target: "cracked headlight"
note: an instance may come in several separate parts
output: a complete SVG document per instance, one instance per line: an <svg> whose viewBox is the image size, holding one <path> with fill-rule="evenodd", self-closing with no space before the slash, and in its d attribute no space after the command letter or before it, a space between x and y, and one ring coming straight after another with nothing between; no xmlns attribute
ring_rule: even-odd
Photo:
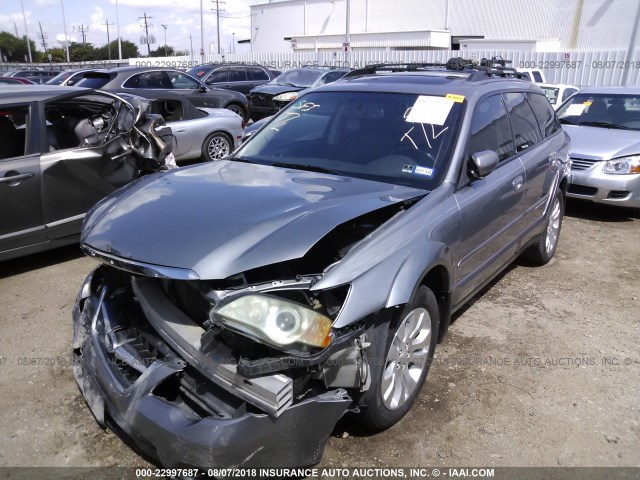
<svg viewBox="0 0 640 480"><path fill-rule="evenodd" d="M635 155L633 156L623 157L607 161L603 167L603 172L606 174L635 174L640 173L640 155Z"/></svg>
<svg viewBox="0 0 640 480"><path fill-rule="evenodd" d="M329 345L332 320L324 315L302 305L275 297L265 295L249 294L238 298L219 307L214 307L209 314L212 321L249 334L277 347L299 344L323 348Z"/></svg>

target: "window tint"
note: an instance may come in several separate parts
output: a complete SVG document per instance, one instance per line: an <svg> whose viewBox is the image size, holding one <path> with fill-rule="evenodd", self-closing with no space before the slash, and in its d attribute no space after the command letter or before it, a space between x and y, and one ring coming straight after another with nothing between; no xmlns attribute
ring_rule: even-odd
<svg viewBox="0 0 640 480"><path fill-rule="evenodd" d="M123 86L127 88L156 89L170 89L174 87L166 72L162 71L151 71L149 72L145 72L135 75L126 81Z"/></svg>
<svg viewBox="0 0 640 480"><path fill-rule="evenodd" d="M486 150L491 150L497 152L500 162L506 159L514 154L514 147L511 129L506 109L500 95L494 95L483 100L477 105L472 118L471 128L467 151L469 155Z"/></svg>
<svg viewBox="0 0 640 480"><path fill-rule="evenodd" d="M338 72L332 72L325 75L320 82L322 85L332 83L338 80L344 76L346 72L340 71L336 71Z"/></svg>
<svg viewBox="0 0 640 480"><path fill-rule="evenodd" d="M577 92L577 89L569 88L567 88L563 93L562 98L563 103L566 99L567 99L572 95Z"/></svg>
<svg viewBox="0 0 640 480"><path fill-rule="evenodd" d="M256 81L269 80L269 76L265 71L260 68L256 67L246 67L247 79L250 81Z"/></svg>
<svg viewBox="0 0 640 480"><path fill-rule="evenodd" d="M522 151L538 143L542 140L541 131L537 121L531 108L527 102L523 93L505 93L504 99L510 118L515 144L516 152Z"/></svg>
<svg viewBox="0 0 640 480"><path fill-rule="evenodd" d="M541 73L537 71L533 71L532 73L535 80L535 82L542 83L543 81Z"/></svg>
<svg viewBox="0 0 640 480"><path fill-rule="evenodd" d="M560 124L557 119L554 111L546 97L544 95L533 93L527 93L527 99L543 132L545 137L552 135L560 130L561 128Z"/></svg>
<svg viewBox="0 0 640 480"><path fill-rule="evenodd" d="M22 107L3 108L0 114L0 160L10 158L25 156L25 145L27 134L29 111L28 107Z"/></svg>
<svg viewBox="0 0 640 480"><path fill-rule="evenodd" d="M160 87L163 88L188 89L198 89L200 86L199 82L194 79L186 74L180 72L174 71L167 72L161 72L166 75L170 82L170 85L167 87Z"/></svg>
<svg viewBox="0 0 640 480"><path fill-rule="evenodd" d="M207 84L227 82L228 80L228 72L227 68L222 68L215 70L206 80Z"/></svg>
<svg viewBox="0 0 640 480"><path fill-rule="evenodd" d="M243 67L231 67L229 70L229 81L232 82L240 82L247 81L247 77L245 71Z"/></svg>

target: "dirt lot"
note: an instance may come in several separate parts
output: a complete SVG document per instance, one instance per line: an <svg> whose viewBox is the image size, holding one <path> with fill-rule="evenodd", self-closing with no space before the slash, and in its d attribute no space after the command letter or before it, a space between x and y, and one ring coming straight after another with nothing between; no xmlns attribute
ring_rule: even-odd
<svg viewBox="0 0 640 480"><path fill-rule="evenodd" d="M384 433L371 436L346 419L337 426L323 456L322 467L374 466L640 466L640 246L640 213L588 205L569 204L557 257L543 269L516 264L456 317L446 342L437 348L435 363L416 406L402 422ZM69 355L72 332L71 309L78 288L94 262L73 247L0 264L0 466L143 466L147 464L111 432L100 430L78 392L69 366L47 365L47 359ZM43 359L40 365L23 366L25 356Z"/></svg>

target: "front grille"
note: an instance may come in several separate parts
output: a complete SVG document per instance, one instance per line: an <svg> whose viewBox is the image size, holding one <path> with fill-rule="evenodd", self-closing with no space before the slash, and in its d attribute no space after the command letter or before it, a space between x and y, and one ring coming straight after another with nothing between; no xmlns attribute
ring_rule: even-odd
<svg viewBox="0 0 640 480"><path fill-rule="evenodd" d="M571 170L578 171L587 170L595 164L602 160L594 160L581 158L577 158L571 157Z"/></svg>
<svg viewBox="0 0 640 480"><path fill-rule="evenodd" d="M254 107L269 108L274 108L273 97L270 95L254 93L250 95L249 99L250 103L250 106Z"/></svg>
<svg viewBox="0 0 640 480"><path fill-rule="evenodd" d="M597 188L593 187L576 184L571 184L569 187L568 192L574 194L580 195L591 196L597 194L598 190Z"/></svg>

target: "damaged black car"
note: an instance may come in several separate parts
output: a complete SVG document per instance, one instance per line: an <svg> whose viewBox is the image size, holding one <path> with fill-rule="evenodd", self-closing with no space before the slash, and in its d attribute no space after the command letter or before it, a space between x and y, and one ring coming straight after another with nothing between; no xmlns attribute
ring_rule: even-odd
<svg viewBox="0 0 640 480"><path fill-rule="evenodd" d="M78 242L83 219L87 211L99 200L144 174L164 170L176 163L172 159L173 137L162 116L148 113L150 102L134 97L133 104L109 93L70 87L64 90L50 86L38 86L27 90L19 87L8 87L0 90L0 203L3 207L0 211L0 261Z"/></svg>
<svg viewBox="0 0 640 480"><path fill-rule="evenodd" d="M369 69L351 72L344 80L312 91L291 103L227 159L145 177L100 202L86 217L81 240L83 250L101 263L84 282L74 309L74 373L80 389L97 421L114 429L144 454L168 468L307 466L320 462L323 448L337 421L346 414L374 429L388 429L408 412L425 382L437 342L444 340L452 314L521 253L539 265L550 261L557 247L568 180L568 140L548 103L535 85L486 70L437 71L419 70L380 74Z"/></svg>

